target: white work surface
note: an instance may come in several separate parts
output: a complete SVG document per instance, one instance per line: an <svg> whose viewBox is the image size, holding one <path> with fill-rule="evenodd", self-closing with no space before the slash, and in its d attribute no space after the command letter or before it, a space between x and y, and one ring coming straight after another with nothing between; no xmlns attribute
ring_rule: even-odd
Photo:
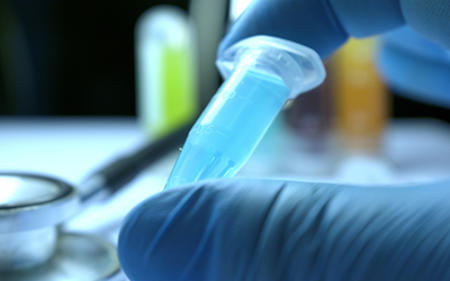
<svg viewBox="0 0 450 281"><path fill-rule="evenodd" d="M90 172L115 157L134 149L145 140L134 118L106 118L0 118L0 170L34 172L58 177L76 185ZM386 135L386 157L393 166L401 179L393 182L409 182L432 181L450 177L450 126L444 123L432 120L407 120L393 123ZM73 220L69 227L71 230L92 232L107 237L115 242L121 221L128 211L139 202L162 189L176 157L176 151L147 170L108 202L91 206L84 210L82 214ZM271 174L257 171L263 158L255 154L241 175L259 176ZM302 175L301 179L333 181L338 180L328 177L310 177Z"/></svg>
<svg viewBox="0 0 450 281"><path fill-rule="evenodd" d="M90 173L116 157L136 149L140 144L144 143L146 138L140 131L134 118L27 118L0 118L0 170L5 171L29 172L42 174L59 178L75 185L81 182ZM66 229L77 232L87 232L104 237L115 243L122 219L129 211L134 206L144 199L161 190L176 156L175 152L163 159L125 187L108 201L94 204L86 208L67 225ZM113 280L128 280L122 273Z"/></svg>
<svg viewBox="0 0 450 281"><path fill-rule="evenodd" d="M23 118L19 119L3 118L0 121L0 170L32 172L57 177L75 185L81 182L89 173L117 157L132 151L145 141L146 137L141 133L134 118ZM130 209L143 199L161 190L175 158L174 153L161 161L137 178L110 200L107 204L93 205L86 212L90 215L77 217L71 225L71 229L81 230L98 231L110 233L112 229L117 229L119 221Z"/></svg>

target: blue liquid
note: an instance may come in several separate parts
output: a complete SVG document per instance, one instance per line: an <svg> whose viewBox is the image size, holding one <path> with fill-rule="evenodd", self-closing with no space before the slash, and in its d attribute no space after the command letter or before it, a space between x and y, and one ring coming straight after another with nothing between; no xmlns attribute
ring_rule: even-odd
<svg viewBox="0 0 450 281"><path fill-rule="evenodd" d="M222 86L218 91L191 130L180 155L174 167L167 183L166 188L194 182L205 179L231 177L244 165L283 106L289 95L289 89L281 79L271 75L245 69L236 71Z"/></svg>

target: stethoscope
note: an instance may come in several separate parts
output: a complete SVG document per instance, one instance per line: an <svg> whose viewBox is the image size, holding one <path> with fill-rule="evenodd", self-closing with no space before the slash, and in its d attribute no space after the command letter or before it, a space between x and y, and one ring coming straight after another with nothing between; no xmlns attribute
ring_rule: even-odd
<svg viewBox="0 0 450 281"><path fill-rule="evenodd" d="M177 130L167 136L143 146L132 153L118 158L89 175L77 188L63 180L48 176L42 175L18 172L0 172L0 281L43 280L49 281L56 280L106 280L116 275L120 270L119 264L114 246L106 240L85 234L73 234L62 232L60 226L80 211L88 202L92 202L99 198L105 198L127 184L143 170L182 144L188 132L190 124Z"/></svg>

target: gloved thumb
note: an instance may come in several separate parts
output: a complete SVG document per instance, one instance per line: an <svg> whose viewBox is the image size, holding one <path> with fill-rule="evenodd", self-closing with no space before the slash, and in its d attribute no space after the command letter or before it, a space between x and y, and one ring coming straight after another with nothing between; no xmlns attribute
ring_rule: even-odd
<svg viewBox="0 0 450 281"><path fill-rule="evenodd" d="M448 183L438 183L426 186L402 187L358 187L269 180L228 180L200 183L191 187L176 189L161 193L148 199L133 210L124 222L119 241L119 255L122 267L131 280L197 280L224 280L228 281L247 280L332 280L336 281L359 280L450 280L450 211Z"/></svg>

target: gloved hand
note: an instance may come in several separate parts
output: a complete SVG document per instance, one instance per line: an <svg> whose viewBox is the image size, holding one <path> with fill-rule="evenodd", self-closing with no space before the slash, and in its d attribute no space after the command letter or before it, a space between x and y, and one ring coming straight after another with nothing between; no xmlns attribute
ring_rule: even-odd
<svg viewBox="0 0 450 281"><path fill-rule="evenodd" d="M118 249L122 267L131 280L173 281L178 280L200 281L224 280L228 281L249 280L331 280L335 281L362 280L450 280L450 186L450 182L423 186L396 188L377 187L369 188L310 183L236 179L223 181L199 183L189 187L171 190L155 195L138 206L127 217L121 231ZM450 0L259 0L252 5L234 25L222 43L219 52L239 40L252 35L263 34L276 36L298 42L315 49L322 57L326 57L344 43L348 36L366 36L386 31L407 23L423 34L450 48Z"/></svg>
<svg viewBox="0 0 450 281"><path fill-rule="evenodd" d="M222 280L226 281L303 280L328 280L339 281L362 280L428 281L450 280L450 182L410 187L358 187L269 180L250 180L237 179L214 182L203 182L190 187L170 190L156 195L143 202L130 213L121 231L118 250L122 267L131 280L142 280L173 281L180 280L205 281Z"/></svg>
<svg viewBox="0 0 450 281"><path fill-rule="evenodd" d="M263 34L280 37L306 45L317 51L322 58L326 58L346 41L348 36L359 37L364 37L388 31L406 24L413 28L427 38L440 44L444 47L427 42L418 42L417 38L406 38L411 40L405 40L401 38L406 45L419 46L419 48L383 48L380 65L382 74L392 87L410 98L442 106L450 107L450 84L448 78L450 74L450 61L449 51L443 48L450 48L450 0L288 0L259 0L249 7L234 24L222 42L219 49L220 53L237 41L254 35Z"/></svg>
<svg viewBox="0 0 450 281"><path fill-rule="evenodd" d="M234 24L222 42L219 49L220 53L237 41L255 35L262 34L275 36L297 42L312 48L324 58L328 56L344 43L348 36L361 37L377 34L402 26L406 23L422 34L450 49L450 0L444 0L306 0L258 0L249 6L246 10Z"/></svg>

